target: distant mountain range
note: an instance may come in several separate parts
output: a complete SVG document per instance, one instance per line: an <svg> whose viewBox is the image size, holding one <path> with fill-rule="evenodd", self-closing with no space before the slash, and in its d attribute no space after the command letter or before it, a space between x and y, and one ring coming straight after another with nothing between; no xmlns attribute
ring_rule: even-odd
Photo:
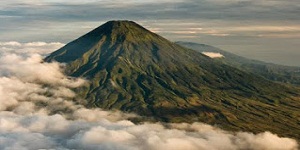
<svg viewBox="0 0 300 150"><path fill-rule="evenodd" d="M267 79L274 81L293 84L299 86L300 86L300 67L296 67L286 66L269 63L263 62L261 61L248 59L225 51L215 47L203 44L194 43L190 42L184 42L178 41L180 42L176 42L176 44L201 52L201 53L206 52L210 52L219 53L223 55L225 59L216 59L219 61L247 72L251 72L266 78Z"/></svg>
<svg viewBox="0 0 300 150"><path fill-rule="evenodd" d="M235 55L230 54L212 47L204 45L205 50L220 52L224 55L226 59L213 59L193 50L183 47L184 46L192 48L193 44L187 43L174 43L154 33L131 21L110 21L73 41L45 58L45 61L56 61L66 63L66 73L71 76L87 78L90 82L87 86L77 90L79 95L88 100L87 107L100 107L104 109L115 109L139 114L155 121L176 122L192 122L199 121L219 126L228 130L259 132L268 130L283 136L288 136L300 139L300 102L299 89L295 87L281 84L268 80L272 78L262 72L258 73L253 72L265 69L256 69L255 64L251 65L251 61ZM276 81L293 82L285 79L272 79ZM195 49L199 50L200 45L196 44ZM280 75L282 72L274 72ZM258 65L264 64L259 61Z"/></svg>

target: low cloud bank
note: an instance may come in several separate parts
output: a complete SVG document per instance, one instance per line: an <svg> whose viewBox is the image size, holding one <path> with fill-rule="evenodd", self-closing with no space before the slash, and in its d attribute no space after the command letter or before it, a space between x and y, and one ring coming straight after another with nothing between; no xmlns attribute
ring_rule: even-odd
<svg viewBox="0 0 300 150"><path fill-rule="evenodd" d="M90 150L99 149L112 149L136 150L140 149L151 150L164 149L168 150L181 149L197 150L201 149L208 150L237 150L241 149L266 150L297 150L297 145L294 140L286 138L281 138L271 133L267 132L255 135L250 133L237 133L233 134L201 123L188 124L173 124L174 128L167 128L158 123L154 124L146 123L138 125L126 120L111 121L103 116L96 121L92 122L83 119L67 120L61 115L58 114L49 116L40 114L28 115L18 115L12 112L2 112L0 115L1 119L0 134L1 138L0 143L0 149L49 149L53 148L58 149L86 149ZM185 131L191 127L196 130L192 132ZM176 128L181 125L180 129Z"/></svg>
<svg viewBox="0 0 300 150"><path fill-rule="evenodd" d="M22 43L15 41L9 41L7 42L0 42L0 54L7 53L23 54L23 55L36 53L42 55L48 54L52 52L52 51L60 48L64 46L65 44L58 42L52 42L48 43L44 42L34 42Z"/></svg>
<svg viewBox="0 0 300 150"><path fill-rule="evenodd" d="M127 119L138 116L132 114L128 114L120 112L104 111L100 109L87 109L81 105L74 102L79 101L72 89L83 85L87 82L83 79L66 77L61 71L61 65L57 63L42 63L42 56L38 54L28 54L25 56L17 53L7 53L4 55L0 56L0 149L16 149L20 150L51 149L60 149L64 150L73 149L84 149L88 150L101 149L115 150L113 149L133 150L137 149L152 150L163 149L167 150L182 149L197 150L201 149L206 150L240 150L244 149L263 150L272 150L276 149L285 150L297 150L298 146L295 140L288 138L283 138L269 132L257 134L242 132L233 133L222 130L206 124L201 123L185 124L173 124L149 123L135 124Z"/></svg>

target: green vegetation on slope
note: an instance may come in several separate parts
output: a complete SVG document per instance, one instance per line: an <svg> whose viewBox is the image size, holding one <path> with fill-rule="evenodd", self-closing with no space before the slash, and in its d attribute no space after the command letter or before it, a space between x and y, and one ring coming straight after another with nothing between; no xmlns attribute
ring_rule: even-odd
<svg viewBox="0 0 300 150"><path fill-rule="evenodd" d="M300 138L300 116L298 112L300 108L299 90L272 82L249 72L245 72L205 56L195 51L187 49L171 42L147 30L132 21L110 21L83 36L48 56L45 60L52 61L67 62L66 73L76 77L84 77L90 80L89 85L78 90L79 94L88 100L88 107L100 107L106 109L116 109L133 112L159 120L169 122L190 122L199 121L217 125L225 129L258 132L268 130L281 135Z"/></svg>

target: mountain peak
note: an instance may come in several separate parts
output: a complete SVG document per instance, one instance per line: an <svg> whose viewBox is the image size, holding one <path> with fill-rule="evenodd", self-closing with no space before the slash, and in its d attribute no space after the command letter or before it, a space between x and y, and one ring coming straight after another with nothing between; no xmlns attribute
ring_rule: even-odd
<svg viewBox="0 0 300 150"><path fill-rule="evenodd" d="M124 20L111 20L113 21L109 21L100 26L93 31L95 31L100 30L98 29L102 30L104 29L108 31L112 30L123 31L130 30L128 29L135 28L143 28L136 23L132 21Z"/></svg>
<svg viewBox="0 0 300 150"><path fill-rule="evenodd" d="M104 24L102 25L136 25L138 24L133 21L127 20L110 20L112 21L108 21Z"/></svg>
<svg viewBox="0 0 300 150"><path fill-rule="evenodd" d="M130 41L132 42L142 40L147 40L147 36L148 38L155 35L157 34L155 34L136 23L132 21L124 20L111 20L113 21L109 21L95 29L88 33L87 36L97 37L98 36L106 36L111 38L112 42L117 42ZM118 41L113 41L116 40Z"/></svg>
<svg viewBox="0 0 300 150"><path fill-rule="evenodd" d="M165 43L172 44L162 37L148 30L136 23L132 21L124 20L112 20L114 21L109 21L86 34L73 41L55 53L63 53L66 55L58 55L53 58L49 57L45 59L50 62L50 58L60 62L67 62L75 60L81 57L85 53L93 49L93 50L98 49L96 50L104 49L105 51L110 50L109 54L113 54L121 49L133 49L131 47L135 47L138 45L145 45L151 48L159 41L163 41ZM143 48L134 48L137 50L146 50ZM103 53L102 51L98 53Z"/></svg>

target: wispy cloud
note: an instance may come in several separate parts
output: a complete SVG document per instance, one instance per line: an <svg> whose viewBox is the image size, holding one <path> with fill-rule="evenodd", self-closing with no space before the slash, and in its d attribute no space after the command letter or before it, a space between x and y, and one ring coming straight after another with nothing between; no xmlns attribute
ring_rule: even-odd
<svg viewBox="0 0 300 150"><path fill-rule="evenodd" d="M195 28L203 28L203 32L197 32L214 36L222 36L229 35L228 31L238 32L238 35L247 36L248 32L257 29L272 32L275 30L285 29L282 32L294 29L299 33L299 27L294 25L299 23L299 18L298 14L300 5L295 0L281 1L268 0L266 1L256 0L252 1L248 0L230 0L226 1L214 0L210 1L204 0L198 1L194 0L182 1L184 0L169 1L171 0L151 1L146 0L140 1L136 0L122 1L109 1L105 0L101 1L92 0L84 1L68 1L60 0L48 1L50 0L36 1L34 0L26 1L15 0L7 2L0 2L3 7L0 11L0 16L8 21L2 21L2 26L6 27L5 30L12 30L19 27L11 24L8 27L9 22L13 22L18 21L22 23L23 30L27 30L31 28L39 29L44 26L59 25L63 22L67 24L70 22L98 22L98 26L102 22L113 19L127 19L150 23L152 28L160 27L165 31L170 31L169 25L173 31L175 27L183 28L190 28L193 24ZM194 31L187 31L186 34L194 34ZM35 5L42 5L36 8ZM218 32L216 33L208 34L211 32ZM74 25L70 28L76 28ZM68 31L67 27L64 32ZM13 18L14 16L21 18ZM38 35L44 37L46 36Z"/></svg>

